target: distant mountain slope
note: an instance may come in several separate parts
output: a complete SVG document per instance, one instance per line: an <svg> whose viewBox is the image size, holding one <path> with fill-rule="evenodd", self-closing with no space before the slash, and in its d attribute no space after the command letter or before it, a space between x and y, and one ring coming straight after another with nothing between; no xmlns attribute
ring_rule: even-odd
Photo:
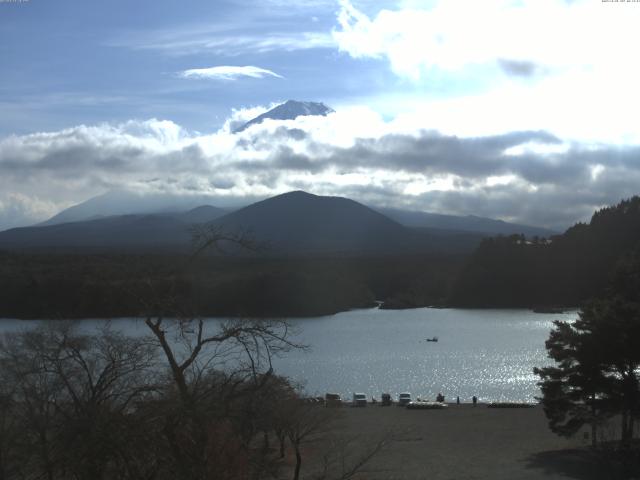
<svg viewBox="0 0 640 480"><path fill-rule="evenodd" d="M322 103L312 102L305 102L289 100L284 103L279 105L272 109L254 118L232 132L237 133L243 131L252 125L260 123L267 119L282 120L293 120L300 116L324 116L335 111Z"/></svg>
<svg viewBox="0 0 640 480"><path fill-rule="evenodd" d="M175 214L174 217L177 218L184 223L190 224L205 223L210 222L224 215L230 213L226 210L209 205L202 205L186 212Z"/></svg>
<svg viewBox="0 0 640 480"><path fill-rule="evenodd" d="M51 225L12 229L0 233L0 248L17 249L79 248L104 249L188 249L190 244L189 224L211 222L228 231L248 231L257 242L268 244L269 249L264 253L274 255L336 254L340 255L401 254L436 252L470 252L481 240L481 235L406 227L359 203L345 198L316 196L303 192L290 192L257 203L225 215L223 210L208 206L202 206L184 213L173 213L137 215L124 215Z"/></svg>
<svg viewBox="0 0 640 480"><path fill-rule="evenodd" d="M188 247L191 241L189 229L192 224L210 222L225 214L225 210L210 206L201 206L186 212L157 214L121 215L74 222L11 229L0 233L0 247L8 248L33 249L59 248L120 249L183 249Z"/></svg>
<svg viewBox="0 0 640 480"><path fill-rule="evenodd" d="M144 247L150 249L161 247L172 247L186 244L189 239L187 230L182 222L172 217L157 215L123 215L97 219L36 227L28 227L12 229L0 233L0 247L25 249L66 248L75 248L106 249L136 247Z"/></svg>
<svg viewBox="0 0 640 480"><path fill-rule="evenodd" d="M114 190L92 198L62 211L48 220L39 224L43 226L87 220L119 215L129 215L152 214L170 212L184 212L199 206L216 203L216 199L207 195L182 196L163 194L141 194L125 190Z"/></svg>
<svg viewBox="0 0 640 480"><path fill-rule="evenodd" d="M528 237L549 237L558 233L554 231L539 227L509 223L504 221L470 215L466 216L459 216L386 208L377 208L378 211L401 224L410 227L435 228L456 231L472 232L490 235L500 235L523 234Z"/></svg>
<svg viewBox="0 0 640 480"><path fill-rule="evenodd" d="M124 190L114 190L89 199L77 205L67 208L48 220L37 225L42 226L97 219L121 215L174 214L183 213L198 207L206 206L210 209L212 204L218 204L222 199L204 195L182 196L166 194L141 194ZM446 230L452 232L469 232L487 235L523 233L528 237L538 236L547 237L556 233L542 228L513 224L497 220L472 216L465 217L387 208L376 208L377 211L406 227L414 227ZM213 215L209 212L193 213L192 223L207 221L237 209L237 205L230 204L231 208L219 209L219 215ZM203 215L204 220L200 220L199 214Z"/></svg>

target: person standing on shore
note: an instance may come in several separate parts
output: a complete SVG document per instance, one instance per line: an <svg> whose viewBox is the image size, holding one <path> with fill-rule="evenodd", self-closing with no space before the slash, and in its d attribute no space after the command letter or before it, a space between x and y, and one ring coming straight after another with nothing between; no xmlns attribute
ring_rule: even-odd
<svg viewBox="0 0 640 480"><path fill-rule="evenodd" d="M472 398L473 405L474 407L478 404L477 403L478 398L474 395Z"/></svg>

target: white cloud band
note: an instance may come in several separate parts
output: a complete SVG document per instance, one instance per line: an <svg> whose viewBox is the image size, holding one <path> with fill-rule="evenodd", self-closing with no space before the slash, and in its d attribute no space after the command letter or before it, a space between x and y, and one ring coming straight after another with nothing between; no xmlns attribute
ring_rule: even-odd
<svg viewBox="0 0 640 480"><path fill-rule="evenodd" d="M259 78L269 77L283 78L282 76L270 70L254 66L214 66L216 67L190 69L182 71L180 75L185 78L213 79L216 80L235 80L242 77Z"/></svg>
<svg viewBox="0 0 640 480"><path fill-rule="evenodd" d="M222 198L249 199L303 188L314 193L348 196L366 203L456 214L474 214L557 228L586 219L595 209L636 193L640 183L639 146L616 147L609 145L584 146L564 142L551 134L539 131L524 131L476 137L458 137L384 121L373 112L360 109L339 111L324 117L301 117L296 120L266 122L239 134L231 134L228 127L209 135L189 133L171 121L128 122L120 125L81 126L54 132L8 137L0 141L0 228L42 220L51 211L118 187L140 192L162 192L180 195L207 195ZM245 117L239 110L233 117Z"/></svg>

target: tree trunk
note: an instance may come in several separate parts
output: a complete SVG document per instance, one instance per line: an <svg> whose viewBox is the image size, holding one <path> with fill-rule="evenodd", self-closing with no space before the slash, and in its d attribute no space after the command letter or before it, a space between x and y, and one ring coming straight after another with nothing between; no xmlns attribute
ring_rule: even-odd
<svg viewBox="0 0 640 480"><path fill-rule="evenodd" d="M47 437L46 432L41 430L39 433L41 444L41 452L45 470L47 480L54 480L54 475L52 466L52 462L50 458L48 445L48 441Z"/></svg>
<svg viewBox="0 0 640 480"><path fill-rule="evenodd" d="M285 456L285 437L281 437L279 440L280 444L280 458L284 458Z"/></svg>
<svg viewBox="0 0 640 480"><path fill-rule="evenodd" d="M591 444L592 448L597 448L597 412L595 404L595 393L591 398L591 412L592 416L591 423Z"/></svg>
<svg viewBox="0 0 640 480"><path fill-rule="evenodd" d="M630 447L632 444L634 432L634 421L633 412L631 409L627 414L626 438L627 445Z"/></svg>
<svg viewBox="0 0 640 480"><path fill-rule="evenodd" d="M622 414L621 419L622 424L621 427L622 430L621 435L621 446L626 449L630 444L629 432L628 427L629 429L629 423L628 418L629 416L626 407Z"/></svg>
<svg viewBox="0 0 640 480"><path fill-rule="evenodd" d="M1 444L0 447L0 480L4 480L8 477L5 475L4 458L4 449L3 451Z"/></svg>
<svg viewBox="0 0 640 480"><path fill-rule="evenodd" d="M293 480L299 480L300 468L301 470L302 457L299 449L299 445L298 444L294 444L296 459L296 463Z"/></svg>
<svg viewBox="0 0 640 480"><path fill-rule="evenodd" d="M180 396L185 406L191 406L191 398L184 373L184 371L178 363L171 347L160 324L160 319L155 323L148 317L145 322L159 342L169 364L173 378L180 394Z"/></svg>

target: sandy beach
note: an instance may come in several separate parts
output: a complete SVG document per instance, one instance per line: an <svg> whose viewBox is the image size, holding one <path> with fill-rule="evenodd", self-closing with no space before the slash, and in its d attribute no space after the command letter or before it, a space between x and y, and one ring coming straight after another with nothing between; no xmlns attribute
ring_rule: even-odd
<svg viewBox="0 0 640 480"><path fill-rule="evenodd" d="M489 479L597 479L614 478L611 472L597 466L587 447L590 441L581 434L573 439L564 439L550 432L541 406L523 409L493 409L484 405L454 404L443 410L408 410L397 406L385 407L370 405L365 408L343 407L334 427L346 438L356 438L355 443L365 446L385 436L391 440L362 470L355 478L364 479L423 479L436 480ZM306 447L309 455L322 451L322 446L311 443Z"/></svg>

